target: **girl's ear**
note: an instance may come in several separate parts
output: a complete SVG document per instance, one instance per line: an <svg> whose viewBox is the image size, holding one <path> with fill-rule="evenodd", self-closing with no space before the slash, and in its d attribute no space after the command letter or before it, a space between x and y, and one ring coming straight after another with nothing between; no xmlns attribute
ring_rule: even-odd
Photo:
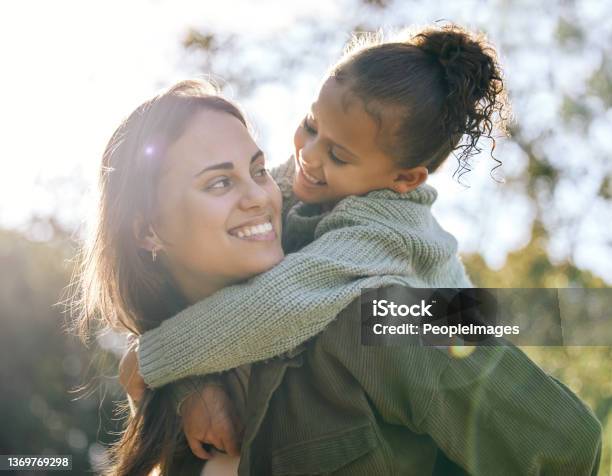
<svg viewBox="0 0 612 476"><path fill-rule="evenodd" d="M418 166L418 167L396 171L393 181L390 188L396 192L401 193L406 193L412 191L425 182L428 176L428 171L426 167L422 166Z"/></svg>
<svg viewBox="0 0 612 476"><path fill-rule="evenodd" d="M159 250L162 248L162 242L149 222L145 220L140 215L134 220L133 227L133 234L139 247L148 251Z"/></svg>

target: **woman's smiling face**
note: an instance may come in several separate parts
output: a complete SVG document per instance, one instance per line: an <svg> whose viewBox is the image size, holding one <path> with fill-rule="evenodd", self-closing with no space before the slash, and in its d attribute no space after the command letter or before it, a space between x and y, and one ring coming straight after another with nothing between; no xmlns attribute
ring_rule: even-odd
<svg viewBox="0 0 612 476"><path fill-rule="evenodd" d="M265 157L241 122L230 114L223 112L204 110L195 115L180 138L168 148L160 174L157 193L158 213L152 229L159 240L162 260L188 300L194 302L230 284L238 282L270 269L282 260L281 235L281 197L279 189L265 169Z"/></svg>

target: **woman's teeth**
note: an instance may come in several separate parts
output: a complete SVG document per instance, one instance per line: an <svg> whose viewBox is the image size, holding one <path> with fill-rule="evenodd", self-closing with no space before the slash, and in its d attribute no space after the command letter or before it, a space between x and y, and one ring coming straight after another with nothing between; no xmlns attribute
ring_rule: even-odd
<svg viewBox="0 0 612 476"><path fill-rule="evenodd" d="M234 231L231 233L239 238L252 237L250 236L262 235L266 234L272 231L273 229L271 222L263 224L243 227L239 229Z"/></svg>

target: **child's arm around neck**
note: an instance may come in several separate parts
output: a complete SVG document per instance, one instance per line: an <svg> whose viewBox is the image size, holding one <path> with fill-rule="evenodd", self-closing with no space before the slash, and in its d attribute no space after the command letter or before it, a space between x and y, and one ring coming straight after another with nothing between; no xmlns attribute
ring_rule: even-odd
<svg viewBox="0 0 612 476"><path fill-rule="evenodd" d="M417 287L465 287L471 285L456 254L456 241L439 227L431 217L428 205L401 200L376 199L369 197L348 197L346 206L339 205L320 222L313 242L298 252L290 254L277 266L245 283L228 287L163 322L158 328L144 334L140 339L139 358L141 372L148 386L155 387L191 375L212 373L276 356L292 349L323 330L349 302L357 297L363 287L378 287L388 284L405 284ZM407 221L401 229L394 228L399 218Z"/></svg>

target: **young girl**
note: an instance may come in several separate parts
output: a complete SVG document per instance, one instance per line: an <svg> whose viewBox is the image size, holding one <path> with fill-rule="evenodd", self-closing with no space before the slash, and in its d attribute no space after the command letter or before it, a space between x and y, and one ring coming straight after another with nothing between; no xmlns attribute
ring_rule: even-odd
<svg viewBox="0 0 612 476"><path fill-rule="evenodd" d="M140 336L138 355L140 371L147 385L154 388L187 376L222 371L289 352L327 327L364 289L396 284L420 288L467 287L471 285L458 258L456 240L439 226L429 211L437 192L423 182L455 150L462 166L477 149L477 141L483 135L490 138L494 121L504 107L504 89L493 49L481 39L453 26L423 29L404 42L369 45L350 51L331 71L311 109L296 132L294 161L276 174L286 199L283 246L289 254L278 266L244 284L227 287ZM587 410L567 391L542 373L516 349L505 350L496 372L489 372L488 401L476 400L473 392L455 390L452 399L436 400L437 385L407 374L421 370L436 380L450 368L455 381L473 382L479 368L489 366L487 349L458 364L432 356L433 369L409 369L396 358L374 359L352 340L348 344L336 333L335 356L363 391L355 400L370 401L374 409L348 409L348 414L364 413L364 426L384 419L384 425L429 434L429 442L404 437L396 447L383 435L383 460L397 468L411 466L403 457L420 458L431 471L437 447L468 472L493 475L496 458L507 464L497 474L538 472L564 464L581 474L595 462L600 427ZM242 471L265 474L275 468L282 474L315 472L309 464L320 456L314 443L303 453L288 448L304 448L304 439L321 442L333 420L330 414L318 427L307 417L299 418L301 406L290 403L292 392L280 384L284 370L269 377L275 383L262 390L257 379L251 378L248 399L256 407L244 442ZM331 449L341 459L317 470L331 473L374 449L384 430L371 435L365 431L339 426L332 439L345 442ZM535 422L520 439L513 435L506 419L489 418L481 448L469 447L463 426L476 401L488 412L505 411L523 421ZM508 401L505 397L515 376L530 382L529 402ZM272 418L271 428L282 436L259 440L259 453L252 453L263 421ZM341 474L381 474L380 460L370 461ZM274 426L275 405L291 409L298 423L284 421ZM577 444L573 450L556 450L555 437ZM404 409L416 405L423 420L411 420ZM563 424L554 429L550 411L562 414ZM343 393L332 391L334 372L328 371L329 391L337 400ZM458 417L447 425L438 418L447 411ZM437 417L426 411L430 402L440 405ZM289 456L280 462L268 453L269 449ZM260 232L248 227L238 231L246 236ZM310 410L326 414L326 405L313 406ZM338 356L349 348L359 355ZM291 182L297 205L287 192ZM306 371L316 375L317 367L310 365ZM409 452L410 443L424 451ZM377 375L388 375L389 381L377 379ZM279 400L273 400L274 389L278 389ZM365 359L365 366L350 366ZM278 448L284 438L287 449ZM305 390L303 380L296 388Z"/></svg>

